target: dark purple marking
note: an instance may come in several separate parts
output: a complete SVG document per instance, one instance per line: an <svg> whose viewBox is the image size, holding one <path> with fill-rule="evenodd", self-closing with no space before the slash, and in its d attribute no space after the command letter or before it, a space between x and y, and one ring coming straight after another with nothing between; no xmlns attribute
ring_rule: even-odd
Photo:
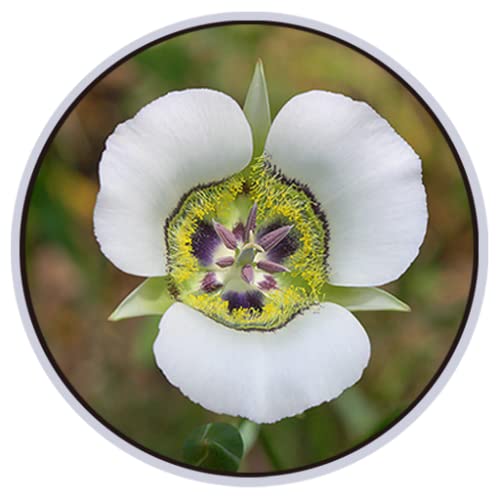
<svg viewBox="0 0 500 500"><path fill-rule="evenodd" d="M200 221L192 237L192 252L202 265L209 266L213 261L213 256L214 252L221 243L217 234L212 225L204 221Z"/></svg>
<svg viewBox="0 0 500 500"><path fill-rule="evenodd" d="M230 312L236 309L241 308L245 308L247 309L252 308L256 310L261 311L263 306L263 296L261 292L257 291L235 292L237 291L228 291L222 295L222 298L228 302L228 308Z"/></svg>

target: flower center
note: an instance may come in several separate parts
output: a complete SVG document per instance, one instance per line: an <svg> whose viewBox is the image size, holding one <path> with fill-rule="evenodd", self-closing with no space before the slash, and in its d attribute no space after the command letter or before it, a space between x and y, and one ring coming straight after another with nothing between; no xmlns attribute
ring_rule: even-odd
<svg viewBox="0 0 500 500"><path fill-rule="evenodd" d="M297 314L319 301L319 292L327 277L326 266L328 231L324 217L317 202L306 187L286 178L265 159L261 158L242 172L215 184L194 188L185 196L172 216L166 221L165 232L167 247L167 267L170 289L177 299L199 310L215 320L236 329L245 330L273 330L284 325Z"/></svg>

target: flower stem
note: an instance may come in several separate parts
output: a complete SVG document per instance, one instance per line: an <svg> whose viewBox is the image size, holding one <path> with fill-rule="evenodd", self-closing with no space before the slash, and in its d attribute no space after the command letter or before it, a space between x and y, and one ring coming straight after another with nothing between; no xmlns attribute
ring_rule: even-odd
<svg viewBox="0 0 500 500"><path fill-rule="evenodd" d="M259 425L251 421L247 420L243 420L239 426L239 430L243 440L244 448L243 456L246 456L255 443L259 434L260 429Z"/></svg>
<svg viewBox="0 0 500 500"><path fill-rule="evenodd" d="M279 470L284 469L280 459L277 455L272 446L266 432L261 428L259 435L259 441L267 456L271 464L275 470Z"/></svg>

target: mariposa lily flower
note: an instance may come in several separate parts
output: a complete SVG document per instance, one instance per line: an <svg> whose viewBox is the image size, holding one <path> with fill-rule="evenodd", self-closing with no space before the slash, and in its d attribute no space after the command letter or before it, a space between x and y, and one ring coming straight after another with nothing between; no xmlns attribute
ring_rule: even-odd
<svg viewBox="0 0 500 500"><path fill-rule="evenodd" d="M108 139L99 165L100 189L95 210L95 232L103 252L121 271L149 278L122 303L110 319L146 314L163 314L154 346L155 360L167 379L190 399L212 411L269 423L297 414L336 397L359 380L370 358L370 343L364 328L350 311L372 309L406 310L406 306L388 293L373 287L396 280L416 258L426 230L427 212L420 160L411 147L369 105L332 92L314 90L295 96L284 105L271 124L263 67L258 63L244 110L230 97L215 90L195 89L171 92L142 108L135 117L119 125Z"/></svg>

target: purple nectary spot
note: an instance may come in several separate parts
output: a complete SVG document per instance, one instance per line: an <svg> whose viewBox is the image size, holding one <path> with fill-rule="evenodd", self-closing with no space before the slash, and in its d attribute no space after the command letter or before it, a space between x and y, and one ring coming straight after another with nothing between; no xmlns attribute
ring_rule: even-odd
<svg viewBox="0 0 500 500"><path fill-rule="evenodd" d="M273 248L267 252L267 258L275 262L280 263L299 249L299 242L294 234L295 230L292 229L292 231L286 235L284 239ZM264 235L284 225L282 222L274 222L262 228L257 235L257 239L259 239Z"/></svg>
<svg viewBox="0 0 500 500"><path fill-rule="evenodd" d="M217 234L212 225L204 221L200 221L192 237L192 251L194 256L199 260L201 264L207 266L212 264L214 253L218 246L222 244Z"/></svg>
<svg viewBox="0 0 500 500"><path fill-rule="evenodd" d="M255 291L239 292L233 291L229 291L222 295L223 299L228 301L228 307L230 312L235 309L241 308L245 308L247 309L252 308L261 311L263 304L263 296L261 292Z"/></svg>

